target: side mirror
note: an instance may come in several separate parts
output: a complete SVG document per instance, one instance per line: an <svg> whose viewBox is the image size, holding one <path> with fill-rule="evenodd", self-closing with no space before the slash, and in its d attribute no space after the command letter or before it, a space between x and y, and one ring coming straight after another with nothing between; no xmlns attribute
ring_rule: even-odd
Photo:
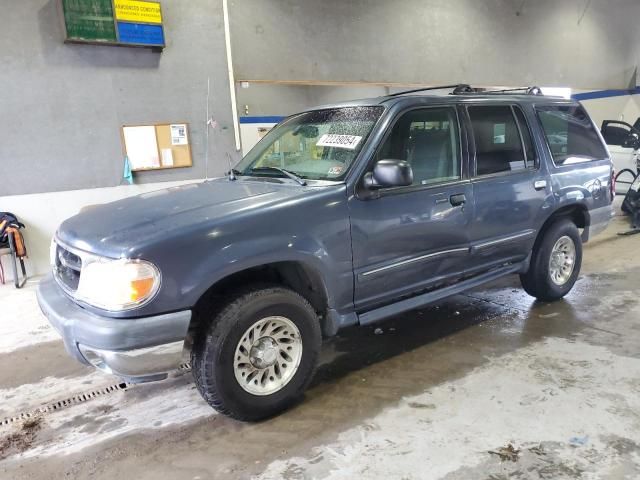
<svg viewBox="0 0 640 480"><path fill-rule="evenodd" d="M395 187L408 186L413 183L413 173L410 164L404 160L388 159L383 159L375 163L373 171L368 173L364 177L364 186L372 190L385 187Z"/></svg>
<svg viewBox="0 0 640 480"><path fill-rule="evenodd" d="M640 147L640 139L638 134L636 133L630 133L623 141L621 146L626 148L630 148L637 149Z"/></svg>

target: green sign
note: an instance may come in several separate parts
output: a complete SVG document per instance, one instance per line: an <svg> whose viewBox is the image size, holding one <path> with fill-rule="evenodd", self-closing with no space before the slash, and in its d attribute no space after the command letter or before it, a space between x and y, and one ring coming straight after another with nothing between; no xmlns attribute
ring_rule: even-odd
<svg viewBox="0 0 640 480"><path fill-rule="evenodd" d="M93 42L107 42L114 43L117 41L113 10L112 0L62 0L62 6L66 30L66 39L70 41Z"/></svg>

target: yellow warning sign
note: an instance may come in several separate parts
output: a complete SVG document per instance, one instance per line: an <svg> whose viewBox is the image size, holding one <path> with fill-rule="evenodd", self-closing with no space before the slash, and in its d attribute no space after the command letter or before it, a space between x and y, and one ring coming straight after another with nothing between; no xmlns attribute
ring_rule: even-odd
<svg viewBox="0 0 640 480"><path fill-rule="evenodd" d="M162 17L160 3L156 2L137 0L114 0L116 20L121 21L141 23L145 23L162 24Z"/></svg>

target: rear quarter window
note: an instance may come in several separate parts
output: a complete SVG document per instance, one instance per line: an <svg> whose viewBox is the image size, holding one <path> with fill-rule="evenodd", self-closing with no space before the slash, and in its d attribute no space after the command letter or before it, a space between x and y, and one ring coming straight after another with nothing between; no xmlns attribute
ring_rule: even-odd
<svg viewBox="0 0 640 480"><path fill-rule="evenodd" d="M590 119L586 112L581 106L573 105L551 105L549 106L540 106L536 108L548 144L554 160L557 165L564 165L608 158L608 153Z"/></svg>

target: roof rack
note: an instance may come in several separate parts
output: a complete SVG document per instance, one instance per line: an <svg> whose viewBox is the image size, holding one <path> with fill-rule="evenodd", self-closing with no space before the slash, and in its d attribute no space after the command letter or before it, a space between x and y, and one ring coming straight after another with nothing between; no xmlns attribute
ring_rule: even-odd
<svg viewBox="0 0 640 480"><path fill-rule="evenodd" d="M457 88L453 90L452 94L456 95L461 94L483 94L487 95L500 94L507 94L512 93L516 94L520 92L527 95L534 95L539 96L544 95L541 88L537 86L524 87L520 87L496 90L488 90L480 88L474 88L467 85L463 85L459 86L465 88Z"/></svg>
<svg viewBox="0 0 640 480"><path fill-rule="evenodd" d="M527 95L543 95L541 88L536 86L511 88L498 90L488 90L481 88L476 88L466 84L453 84L449 85L426 87L398 92L386 96L393 97L408 94L432 90L453 89L450 94L454 95L469 94L504 94L522 92Z"/></svg>
<svg viewBox="0 0 640 480"><path fill-rule="evenodd" d="M454 92L458 88L464 86L468 87L468 85L454 84L450 84L452 85L447 85L426 87L393 93L386 96L392 97L399 96L407 94L419 92L432 90L449 89L454 89Z"/></svg>

